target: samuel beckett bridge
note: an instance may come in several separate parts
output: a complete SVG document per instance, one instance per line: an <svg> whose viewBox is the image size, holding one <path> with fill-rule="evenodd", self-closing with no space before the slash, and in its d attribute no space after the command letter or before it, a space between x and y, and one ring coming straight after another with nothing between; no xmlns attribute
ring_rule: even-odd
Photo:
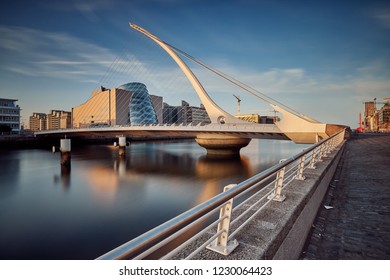
<svg viewBox="0 0 390 280"><path fill-rule="evenodd" d="M182 106L174 107L162 102L162 97L149 95L145 84L138 82L129 83L110 89L102 88L93 92L91 98L79 106L72 109L72 118L73 128L38 132L35 134L44 137L65 137L61 141L61 172L65 174L70 172L70 138L104 136L119 138L119 156L125 155L126 138L142 137L147 138L193 137L199 145L207 149L208 155L228 156L235 155L254 138L265 139L290 140L296 143L315 144L296 155L290 157L242 182L225 186L224 192L217 195L99 257L99 259L141 259L148 258L177 259L290 259L298 258L314 220L315 216L333 176L344 149L345 127L321 123L298 112L253 88L207 65L163 41L139 26L130 23L130 26L156 43L167 53L180 68L197 94L202 104L200 108L193 107L182 100ZM234 116L222 109L210 96L193 72L181 58L183 56L193 61L249 94L263 101L281 115L268 122L257 121L257 123L240 118L240 97L236 96L238 103L238 115ZM142 63L131 63L130 67L143 67ZM140 75L148 72L141 68ZM164 75L158 75L162 83ZM124 59L117 64L122 67ZM219 218L215 218L219 211Z"/></svg>
<svg viewBox="0 0 390 280"><path fill-rule="evenodd" d="M57 137L62 137L66 135L68 138L77 137L100 136L161 138L162 137L194 137L198 144L207 149L208 154L237 154L241 148L246 146L253 138L264 139L290 140L296 143L316 143L321 140L329 137L345 127L321 123L294 110L248 85L237 80L208 65L167 43L137 25L130 23L131 27L148 37L160 46L170 56L183 72L197 94L208 116L208 122L187 122L157 121L157 117L151 121L144 121L151 116L144 111L155 103L152 98L147 95L148 99L146 103L137 96L143 84L137 83L127 84L115 89L107 89L103 88L99 91L94 92L92 96L95 100L90 105L86 103L72 110L73 129L65 129L35 132L36 136ZM275 112L279 112L282 116L269 123L256 123L247 121L234 116L225 111L214 102L198 79L181 57L186 57L229 82L236 87L268 104ZM105 111L108 120L104 123L99 123L96 111ZM137 114L138 122L130 121ZM158 110L163 111L162 103ZM118 116L122 114L122 122ZM78 119L75 126L76 114ZM174 117L178 118L178 111Z"/></svg>

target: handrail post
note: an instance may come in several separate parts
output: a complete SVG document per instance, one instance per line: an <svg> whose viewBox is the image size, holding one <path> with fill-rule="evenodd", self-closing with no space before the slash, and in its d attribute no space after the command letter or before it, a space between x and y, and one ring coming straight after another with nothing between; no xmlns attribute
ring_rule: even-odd
<svg viewBox="0 0 390 280"><path fill-rule="evenodd" d="M230 225L232 211L233 205L233 197L220 209L220 218L225 217L223 220L218 223L218 227L217 232L222 232L215 240L212 244L208 245L206 248L213 251L226 256L228 255L239 245L236 239L228 241L228 237ZM229 190L237 184L231 184L224 187L224 192Z"/></svg>
<svg viewBox="0 0 390 280"><path fill-rule="evenodd" d="M317 161L318 162L323 162L322 158L324 155L325 143L324 143L319 147L320 149L319 155Z"/></svg>
<svg viewBox="0 0 390 280"><path fill-rule="evenodd" d="M342 132L341 131L337 137L337 146L341 144L343 141L345 137L345 130L346 132L345 128Z"/></svg>
<svg viewBox="0 0 390 280"><path fill-rule="evenodd" d="M336 145L336 137L334 137L333 139L332 137L330 144L331 142L330 147L330 152L331 152L335 149Z"/></svg>
<svg viewBox="0 0 390 280"><path fill-rule="evenodd" d="M339 133L335 138L335 149L341 142L341 137L342 133Z"/></svg>
<svg viewBox="0 0 390 280"><path fill-rule="evenodd" d="M306 159L306 154L305 154L300 158L300 162L297 170L297 175L296 173L295 179L300 180L304 180L306 179L304 175L303 177L303 172Z"/></svg>
<svg viewBox="0 0 390 280"><path fill-rule="evenodd" d="M316 164L315 166L316 160L316 156L317 152L316 149L317 151L316 147L314 150L313 148L312 155L309 166L307 167L310 169L316 169Z"/></svg>
<svg viewBox="0 0 390 280"><path fill-rule="evenodd" d="M323 145L324 145L323 153L323 157L327 157L329 152L329 145L330 143L328 139Z"/></svg>
<svg viewBox="0 0 390 280"><path fill-rule="evenodd" d="M277 176L275 183L274 192L270 195L268 197L269 200L273 199L272 200L280 202L284 201L286 197L284 197L286 196L281 194L284 177L285 171L285 167L284 167L278 171ZM286 160L284 159L283 159L278 162L281 163Z"/></svg>
<svg viewBox="0 0 390 280"><path fill-rule="evenodd" d="M334 139L334 138L331 139L327 142L329 142L327 152L327 154L329 154L333 151Z"/></svg>
<svg viewBox="0 0 390 280"><path fill-rule="evenodd" d="M331 146L330 148L331 144L331 139L329 140L325 143L326 145L325 147L325 151L324 155L327 156L328 156L328 155L331 151Z"/></svg>

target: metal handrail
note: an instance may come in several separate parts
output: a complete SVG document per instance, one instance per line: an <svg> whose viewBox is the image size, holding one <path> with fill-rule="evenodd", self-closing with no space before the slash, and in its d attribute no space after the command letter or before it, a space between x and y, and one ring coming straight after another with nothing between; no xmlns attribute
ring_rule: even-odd
<svg viewBox="0 0 390 280"><path fill-rule="evenodd" d="M269 177L276 174L278 171L299 159L303 156L313 151L313 154L321 154L323 149L316 151L317 148L334 138L341 135L345 130L345 129L323 140L295 155L240 183L226 191L217 195L162 224L135 238L105 254L99 257L98 259L106 260L111 259L129 259L134 258L139 255L155 246L159 248L158 244L173 235L175 235L189 225L191 225L196 222L204 216L209 214L219 208L238 195L260 183ZM318 159L322 155L317 155ZM237 230L233 233L236 234Z"/></svg>

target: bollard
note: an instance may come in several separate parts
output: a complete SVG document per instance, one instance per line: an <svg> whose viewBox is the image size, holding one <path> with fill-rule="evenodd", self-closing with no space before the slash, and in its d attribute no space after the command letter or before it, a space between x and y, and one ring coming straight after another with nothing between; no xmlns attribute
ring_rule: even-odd
<svg viewBox="0 0 390 280"><path fill-rule="evenodd" d="M61 165L70 165L71 157L71 140L69 139L61 139L60 142L61 161Z"/></svg>
<svg viewBox="0 0 390 280"><path fill-rule="evenodd" d="M119 138L119 156L121 157L125 157L126 151L126 137L122 136L120 137Z"/></svg>

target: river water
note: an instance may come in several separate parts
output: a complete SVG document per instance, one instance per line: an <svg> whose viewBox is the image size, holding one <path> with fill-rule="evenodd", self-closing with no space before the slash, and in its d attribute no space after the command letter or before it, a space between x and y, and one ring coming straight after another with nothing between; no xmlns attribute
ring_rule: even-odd
<svg viewBox="0 0 390 280"><path fill-rule="evenodd" d="M287 158L303 150L308 145L297 145L288 141L264 140L253 140L246 148L241 149L241 159L215 160L206 157L206 151L191 140L133 143L127 148L125 160L119 158L117 148L109 145L95 145L73 148L70 169L60 166L60 155L51 153L49 148L45 150L40 149L0 150L0 259L93 259L221 192L226 185L241 182L277 163L283 158Z"/></svg>

